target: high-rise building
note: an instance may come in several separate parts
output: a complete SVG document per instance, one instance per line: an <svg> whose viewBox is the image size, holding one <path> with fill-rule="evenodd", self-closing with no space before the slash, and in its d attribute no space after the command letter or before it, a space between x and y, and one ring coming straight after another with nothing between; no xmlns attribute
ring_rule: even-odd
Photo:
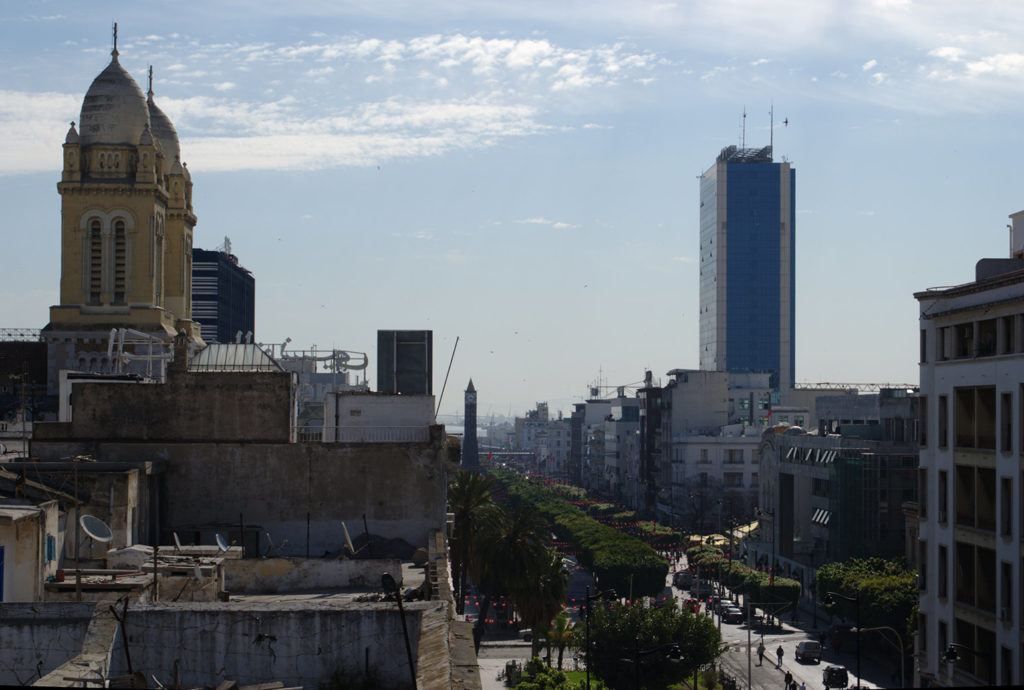
<svg viewBox="0 0 1024 690"><path fill-rule="evenodd" d="M920 412L918 581L920 597L915 660L919 675L914 686L1022 685L1024 681L1024 623L1022 572L1024 563L1021 460L1024 442L1024 212L1012 215L1011 257L978 261L974 282L915 293L920 306Z"/></svg>
<svg viewBox="0 0 1024 690"><path fill-rule="evenodd" d="M795 244L795 171L788 162L773 162L771 147L749 149L730 146L722 149L715 163L700 178L700 364L701 370L739 372L771 372L773 388L791 388L795 382L794 268Z"/></svg>
<svg viewBox="0 0 1024 690"><path fill-rule="evenodd" d="M199 326L192 321L191 294L192 233L197 220L192 208L192 182L187 168L180 159L178 136L171 122L154 102L151 76L147 96L119 62L116 40L110 63L93 81L84 98L77 128L72 122L63 146L63 168L58 190L62 202L60 303L50 308L50 321L41 334L49 349L49 383L54 392L59 369L108 372L122 365L107 354L111 329L124 329L144 339L147 353L161 348L182 331L192 343L199 344ZM163 366L158 358L141 370Z"/></svg>
<svg viewBox="0 0 1024 690"><path fill-rule="evenodd" d="M192 249L192 303L193 317L202 327L201 337L207 342L235 342L239 333L247 342L253 342L255 288L252 273L240 265L236 256L230 253L230 245L226 243L226 249L213 251L196 248Z"/></svg>
<svg viewBox="0 0 1024 690"><path fill-rule="evenodd" d="M464 432L461 464L463 469L470 470L479 470L479 451L477 435L477 393L471 378L464 395Z"/></svg>

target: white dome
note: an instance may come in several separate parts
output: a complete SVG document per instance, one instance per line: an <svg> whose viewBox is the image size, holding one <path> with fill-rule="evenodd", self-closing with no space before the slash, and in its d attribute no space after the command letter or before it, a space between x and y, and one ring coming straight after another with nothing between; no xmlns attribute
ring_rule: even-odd
<svg viewBox="0 0 1024 690"><path fill-rule="evenodd" d="M82 145L99 144L120 144L137 145L149 120L149 111L146 100L137 84L127 71L118 63L116 50L109 65L95 79L87 92L82 105L80 120L80 141Z"/></svg>

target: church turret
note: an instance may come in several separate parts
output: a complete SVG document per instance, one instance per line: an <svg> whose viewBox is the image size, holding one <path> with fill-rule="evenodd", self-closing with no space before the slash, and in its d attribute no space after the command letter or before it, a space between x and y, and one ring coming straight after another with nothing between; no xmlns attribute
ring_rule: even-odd
<svg viewBox="0 0 1024 690"><path fill-rule="evenodd" d="M75 126L75 122L72 121L64 143L64 165L62 181L67 182L79 182L81 179L81 152L80 137Z"/></svg>
<svg viewBox="0 0 1024 690"><path fill-rule="evenodd" d="M137 164L135 173L137 184L155 184L158 180L156 172L158 146L155 141L148 123L140 138L137 149L136 160Z"/></svg>

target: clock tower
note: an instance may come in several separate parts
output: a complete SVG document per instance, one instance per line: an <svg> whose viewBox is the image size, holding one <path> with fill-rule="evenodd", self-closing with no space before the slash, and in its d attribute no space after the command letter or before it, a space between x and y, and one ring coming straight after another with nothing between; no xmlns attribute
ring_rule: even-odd
<svg viewBox="0 0 1024 690"><path fill-rule="evenodd" d="M461 464L462 469L474 471L479 470L479 451L477 437L477 394L471 378L470 380L464 398L465 403L464 426L464 433Z"/></svg>

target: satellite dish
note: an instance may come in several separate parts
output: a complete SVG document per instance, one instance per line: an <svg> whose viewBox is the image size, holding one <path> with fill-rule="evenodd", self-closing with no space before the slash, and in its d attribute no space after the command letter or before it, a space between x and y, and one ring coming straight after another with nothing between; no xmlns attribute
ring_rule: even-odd
<svg viewBox="0 0 1024 690"><path fill-rule="evenodd" d="M202 579L202 574L201 569L199 565L195 565L194 568L194 577L197 581Z"/></svg>
<svg viewBox="0 0 1024 690"><path fill-rule="evenodd" d="M178 534L176 532L172 532L173 538L175 545L176 552L181 553L182 547Z"/></svg>
<svg viewBox="0 0 1024 690"><path fill-rule="evenodd" d="M94 540L105 543L111 541L112 533L110 529L103 521L96 517L91 515L82 515L79 520L80 525L87 535Z"/></svg>
<svg viewBox="0 0 1024 690"><path fill-rule="evenodd" d="M226 552L229 550L229 546L224 536L220 533L216 533L215 538L218 549L222 552Z"/></svg>

